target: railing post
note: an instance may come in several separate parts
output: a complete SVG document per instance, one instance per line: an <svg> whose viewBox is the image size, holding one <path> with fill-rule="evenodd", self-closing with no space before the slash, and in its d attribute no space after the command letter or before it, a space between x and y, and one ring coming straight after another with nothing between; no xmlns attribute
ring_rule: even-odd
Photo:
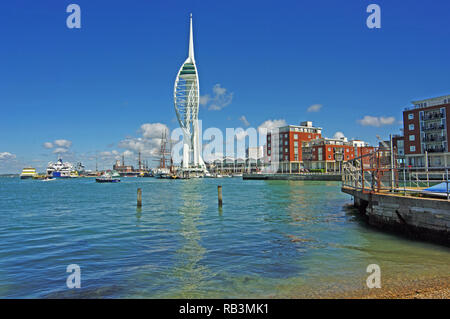
<svg viewBox="0 0 450 319"><path fill-rule="evenodd" d="M364 168L363 161L361 161L361 181L362 191L363 193L365 188L364 175Z"/></svg>
<svg viewBox="0 0 450 319"><path fill-rule="evenodd" d="M446 180L447 196L447 200L449 200L450 199L449 188L449 179L448 172L448 168L446 168Z"/></svg>
<svg viewBox="0 0 450 319"><path fill-rule="evenodd" d="M406 170L405 166L403 170L404 176L404 196L406 196Z"/></svg>

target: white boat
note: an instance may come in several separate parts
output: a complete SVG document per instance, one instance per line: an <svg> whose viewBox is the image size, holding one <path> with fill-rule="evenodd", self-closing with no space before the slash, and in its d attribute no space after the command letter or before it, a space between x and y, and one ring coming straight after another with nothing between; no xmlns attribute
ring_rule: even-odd
<svg viewBox="0 0 450 319"><path fill-rule="evenodd" d="M101 183L113 183L120 182L120 178L114 177L113 178L113 174L110 172L106 172L101 176L97 178L96 177L96 182Z"/></svg>
<svg viewBox="0 0 450 319"><path fill-rule="evenodd" d="M171 175L170 170L167 168L157 168L154 173L154 176L158 178L169 178Z"/></svg>
<svg viewBox="0 0 450 319"><path fill-rule="evenodd" d="M232 177L243 177L243 173L234 173L233 172Z"/></svg>
<svg viewBox="0 0 450 319"><path fill-rule="evenodd" d="M56 163L50 162L49 163L47 169L47 176L57 178L69 178L78 177L78 172L74 171L74 166L70 163L66 162L64 163L60 157Z"/></svg>

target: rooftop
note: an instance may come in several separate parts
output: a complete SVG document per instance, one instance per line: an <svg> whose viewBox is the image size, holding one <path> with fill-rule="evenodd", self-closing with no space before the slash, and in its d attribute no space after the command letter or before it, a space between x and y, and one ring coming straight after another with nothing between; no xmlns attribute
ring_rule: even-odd
<svg viewBox="0 0 450 319"><path fill-rule="evenodd" d="M443 96L420 100L410 102L415 106L405 108L405 111L413 109L430 107L439 105L448 104L450 103L450 95L445 95Z"/></svg>

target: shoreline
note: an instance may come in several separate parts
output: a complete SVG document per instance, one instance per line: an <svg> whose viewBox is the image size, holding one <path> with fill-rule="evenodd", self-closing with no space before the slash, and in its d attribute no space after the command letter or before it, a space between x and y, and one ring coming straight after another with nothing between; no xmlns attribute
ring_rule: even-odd
<svg viewBox="0 0 450 319"><path fill-rule="evenodd" d="M450 299L450 276L437 276L435 277L411 280L406 280L402 282L389 280L382 280L382 288L375 288L371 289L367 288L344 292L334 293L321 297L321 299L326 299L330 298L335 299Z"/></svg>

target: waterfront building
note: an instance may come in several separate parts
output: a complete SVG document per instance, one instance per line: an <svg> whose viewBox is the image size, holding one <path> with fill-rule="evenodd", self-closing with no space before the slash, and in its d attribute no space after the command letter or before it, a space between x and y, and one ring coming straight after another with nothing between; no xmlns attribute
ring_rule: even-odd
<svg viewBox="0 0 450 319"><path fill-rule="evenodd" d="M322 138L322 128L318 127L314 127L311 121L305 121L300 123L300 125L288 125L272 130L267 133L267 160L269 164L278 161L279 165L279 170L283 172L298 172L303 166L302 151L303 143L313 140Z"/></svg>
<svg viewBox="0 0 450 319"><path fill-rule="evenodd" d="M248 147L246 150L246 158L259 159L263 157L264 157L264 150L263 146L258 146L256 147Z"/></svg>
<svg viewBox="0 0 450 319"><path fill-rule="evenodd" d="M122 158L122 164L118 159L116 162L113 166L113 170L119 173L121 177L126 176L134 176L138 174L140 172L136 172L133 166L131 165L125 165L124 160L124 158Z"/></svg>
<svg viewBox="0 0 450 319"><path fill-rule="evenodd" d="M206 169L211 173L231 174L244 173L253 173L260 172L264 166L264 162L263 157L257 159L248 157L244 158L234 158L227 156L229 157L217 158L212 161L205 161Z"/></svg>
<svg viewBox="0 0 450 319"><path fill-rule="evenodd" d="M413 167L432 167L447 166L450 161L450 154L448 148L448 143L450 136L450 131L448 128L450 124L450 95L438 97L412 102L413 106L405 109L403 113L404 153L406 165Z"/></svg>
<svg viewBox="0 0 450 319"><path fill-rule="evenodd" d="M201 154L201 142L199 138L199 123L198 119L199 105L199 81L196 63L194 53L192 15L191 13L190 20L189 46L188 57L182 65L177 74L174 87L174 105L177 118L180 126L183 132L183 150L182 169L185 171L203 172L207 170Z"/></svg>
<svg viewBox="0 0 450 319"><path fill-rule="evenodd" d="M397 164L399 167L403 167L405 163L405 156L404 139L403 135L395 134L397 135L393 135L392 139L393 143L394 153L396 157Z"/></svg>
<svg viewBox="0 0 450 319"><path fill-rule="evenodd" d="M326 173L329 172L335 172L342 173L342 163L364 155L370 154L374 151L374 147L369 146L366 142L359 140L354 140L350 141L346 138L337 139L327 138L319 138L321 139L316 139L303 143L302 151L304 168L310 170L321 170Z"/></svg>

